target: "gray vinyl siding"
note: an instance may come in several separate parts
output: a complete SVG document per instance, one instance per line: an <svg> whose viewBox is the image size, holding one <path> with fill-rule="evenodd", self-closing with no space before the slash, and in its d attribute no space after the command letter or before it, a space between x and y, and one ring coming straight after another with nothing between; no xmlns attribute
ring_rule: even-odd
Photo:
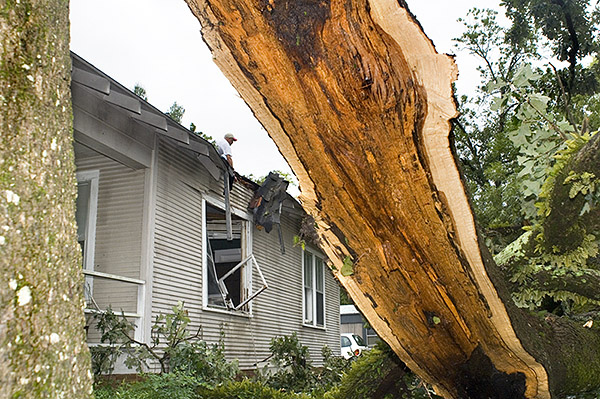
<svg viewBox="0 0 600 399"><path fill-rule="evenodd" d="M99 170L99 177L94 260L94 271L140 279L142 249L142 227L144 195L145 170L133 170L109 158L98 156L76 160L77 171ZM112 308L116 312L122 311L132 313L137 313L137 285L94 277L92 296L100 309ZM97 342L98 337L92 325L89 336L89 343Z"/></svg>
<svg viewBox="0 0 600 399"><path fill-rule="evenodd" d="M252 230L252 251L269 285L268 289L252 301L252 316L203 309L202 298L203 267L202 240L202 198L223 199L223 185L212 178L196 160L186 155L164 140L159 145L156 202L152 310L153 316L159 313L167 313L179 301L184 301L192 321L191 329L202 327L202 337L208 342L218 342L223 332L226 352L229 359L238 359L242 369L253 369L258 361L265 359L269 354L269 346L272 338L296 332L301 342L309 347L311 359L316 366L321 364L321 347L326 344L339 354L339 289L330 272L325 270L326 329L307 327L302 325L302 248L293 246L293 238L299 228L299 219L284 215L282 222L286 253L282 256L276 227L268 234L248 224ZM232 207L239 212L245 213L253 192L239 184L234 184L231 200ZM252 278L254 292L262 286L258 273L254 272Z"/></svg>

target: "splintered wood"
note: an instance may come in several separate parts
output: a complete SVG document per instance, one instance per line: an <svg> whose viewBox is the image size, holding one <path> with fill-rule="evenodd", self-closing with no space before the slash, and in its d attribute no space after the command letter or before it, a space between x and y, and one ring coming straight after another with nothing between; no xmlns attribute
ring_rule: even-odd
<svg viewBox="0 0 600 399"><path fill-rule="evenodd" d="M448 397L467 397L469 375L475 352L490 363L529 398L549 398L547 377L544 368L521 346L503 303L484 266L469 203L449 144L450 119L457 116L451 85L458 73L451 57L439 55L401 0L362 1L274 0L186 0L201 23L204 39L211 49L216 63L244 98L284 155L300 181L303 205L315 220L333 271L373 327L409 367Z"/></svg>

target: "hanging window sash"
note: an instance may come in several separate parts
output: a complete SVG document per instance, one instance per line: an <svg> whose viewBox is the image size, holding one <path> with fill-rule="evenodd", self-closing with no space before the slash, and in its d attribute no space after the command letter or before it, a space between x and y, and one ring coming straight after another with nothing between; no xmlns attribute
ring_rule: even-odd
<svg viewBox="0 0 600 399"><path fill-rule="evenodd" d="M219 289L226 305L229 309L240 310L247 304L261 293L269 287L260 268L253 254L251 254L240 262L219 279L218 282ZM262 287L236 306L231 299L227 288L225 284L225 280L238 270L244 266L249 260L251 263L250 274L255 267L262 281Z"/></svg>

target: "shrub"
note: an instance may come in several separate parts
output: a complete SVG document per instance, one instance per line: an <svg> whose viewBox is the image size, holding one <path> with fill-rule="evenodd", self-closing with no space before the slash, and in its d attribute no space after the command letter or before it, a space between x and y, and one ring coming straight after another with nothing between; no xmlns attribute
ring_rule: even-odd
<svg viewBox="0 0 600 399"><path fill-rule="evenodd" d="M429 399L438 398L402 363L388 346L379 342L372 350L364 352L362 356L354 361L350 370L343 376L340 384L324 394L324 399L402 399L406 398L417 399Z"/></svg>
<svg viewBox="0 0 600 399"><path fill-rule="evenodd" d="M322 350L323 368L313 367L309 360L308 348L300 343L295 332L293 335L274 338L271 343L270 349L272 353L270 363L276 371L272 372L265 370L258 373L258 379L274 389L299 393L309 393L316 397L320 397L329 389L340 382L343 374L349 367L350 361L338 356L334 356L332 351L325 345Z"/></svg>
<svg viewBox="0 0 600 399"><path fill-rule="evenodd" d="M163 374L151 374L145 375L141 381L133 382L125 382L116 388L108 385L100 386L96 385L94 393L96 399L194 399L198 398L197 389L205 385L193 377L184 373L174 372Z"/></svg>
<svg viewBox="0 0 600 399"><path fill-rule="evenodd" d="M113 371L116 360L121 356L125 356L125 364L129 367L135 368L140 372L148 369L148 360L155 360L160 364L161 374L173 372L195 378L198 383L215 385L233 379L238 372L237 362L227 362L224 353L223 336L218 344L210 345L199 339L201 329L197 330L195 334L190 334L188 327L190 322L187 312L183 307L183 303L179 302L172 310L170 314L157 316L152 328L152 338L150 344L139 342L134 339L134 325L122 315L117 315L110 308L105 312L94 315L98 330L102 333L101 341L109 346L92 347L92 367L95 375L104 374L109 374Z"/></svg>
<svg viewBox="0 0 600 399"><path fill-rule="evenodd" d="M342 378L345 372L349 370L354 358L350 359L346 359L341 356L335 356L330 348L324 345L321 352L323 359L323 366L316 375L316 386L313 392L319 396L337 385L341 383Z"/></svg>
<svg viewBox="0 0 600 399"><path fill-rule="evenodd" d="M218 386L209 386L198 382L195 378L185 374L175 372L161 375L146 375L143 381L135 382L125 382L116 388L108 385L96 386L94 393L96 399L312 399L309 395L280 391L268 386L262 382L245 379L241 381L230 381Z"/></svg>
<svg viewBox="0 0 600 399"><path fill-rule="evenodd" d="M268 386L263 382L244 379L245 380L234 382L229 382L217 387L210 389L200 389L200 398L205 399L312 399L307 395L281 391Z"/></svg>
<svg viewBox="0 0 600 399"><path fill-rule="evenodd" d="M191 375L199 380L211 385L216 385L231 380L238 374L239 370L237 361L229 362L225 357L223 339L218 344L210 345L203 341L181 344L172 349L170 353L170 370Z"/></svg>
<svg viewBox="0 0 600 399"><path fill-rule="evenodd" d="M295 332L290 336L277 337L271 340L270 350L272 354L270 364L275 367L276 371L271 373L267 372L263 373L262 377L270 387L280 390L285 390L295 392L310 392L315 385L316 379L315 374L308 358L308 348L300 343Z"/></svg>

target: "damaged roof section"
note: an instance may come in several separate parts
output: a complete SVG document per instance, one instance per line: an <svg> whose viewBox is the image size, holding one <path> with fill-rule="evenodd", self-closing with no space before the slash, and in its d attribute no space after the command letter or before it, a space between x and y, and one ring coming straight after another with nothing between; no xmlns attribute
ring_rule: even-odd
<svg viewBox="0 0 600 399"><path fill-rule="evenodd" d="M215 181L224 181L225 187L229 171L213 145L196 134L187 129L119 83L72 52L72 84L74 117L74 134L76 145L100 151L110 158L135 170L151 167L155 136L157 135L177 145L179 150L197 159ZM299 203L287 193L289 183L275 172L271 172L261 186L236 173L236 183L256 193L248 208L253 212L255 225L269 233L276 225L279 236L281 252L286 253L281 231L280 220L283 210L301 218L306 214ZM230 204L228 198L228 193L224 192L226 213L230 215ZM231 218L227 217L228 232L231 230Z"/></svg>
<svg viewBox="0 0 600 399"><path fill-rule="evenodd" d="M281 227L281 215L283 208L284 201L289 197L287 190L289 183L275 172L270 172L263 183L255 192L255 194L249 205L249 209L253 211L255 225L260 229L263 228L268 234L272 230L273 225L277 225L280 245L281 253L285 255L285 247Z"/></svg>

